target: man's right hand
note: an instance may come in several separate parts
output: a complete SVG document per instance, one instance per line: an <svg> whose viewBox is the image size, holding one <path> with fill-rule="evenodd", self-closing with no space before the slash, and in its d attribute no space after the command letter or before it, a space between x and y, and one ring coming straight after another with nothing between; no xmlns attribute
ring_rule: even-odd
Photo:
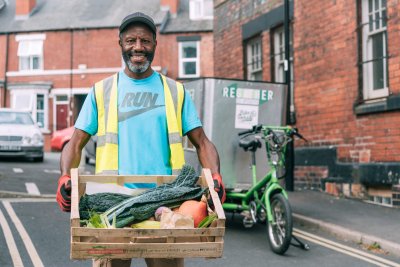
<svg viewBox="0 0 400 267"><path fill-rule="evenodd" d="M71 210L71 179L69 175L64 175L59 178L58 183L58 187L56 195L56 199L59 206L62 211L66 212L70 212Z"/></svg>

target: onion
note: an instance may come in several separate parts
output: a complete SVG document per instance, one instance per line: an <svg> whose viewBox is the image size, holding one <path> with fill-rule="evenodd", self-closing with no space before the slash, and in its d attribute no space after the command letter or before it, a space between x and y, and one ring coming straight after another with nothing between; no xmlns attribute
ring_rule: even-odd
<svg viewBox="0 0 400 267"><path fill-rule="evenodd" d="M155 215L154 216L156 221L160 221L162 213L165 210L171 210L168 207L162 206L156 209L158 210L155 211Z"/></svg>

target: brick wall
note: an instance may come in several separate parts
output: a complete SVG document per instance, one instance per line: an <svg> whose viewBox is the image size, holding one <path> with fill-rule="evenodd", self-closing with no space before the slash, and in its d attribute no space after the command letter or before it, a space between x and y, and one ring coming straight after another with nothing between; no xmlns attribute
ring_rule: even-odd
<svg viewBox="0 0 400 267"><path fill-rule="evenodd" d="M3 80L4 82L5 76L5 66L6 56L5 58L6 52L6 44L7 36L5 35L0 35L0 55L4 55L5 56L0 56L0 80Z"/></svg>
<svg viewBox="0 0 400 267"><path fill-rule="evenodd" d="M120 49L118 43L118 31L115 29L102 29L100 30L74 31L73 33L60 31L54 32L45 32L46 37L43 48L44 54L44 70L69 70L71 67L71 38L73 38L73 48L72 69L78 69L79 64L83 64L90 68L117 68L122 66L121 55ZM48 76L32 76L8 77L9 82L20 82L49 81L53 82L53 88L71 88L71 79L70 75L50 75ZM72 84L72 88L76 88L89 87L97 81L110 75L110 73L104 74L79 74L73 76ZM18 56L17 58L18 43L15 39L15 35L10 35L9 54L9 63L7 71L18 71Z"/></svg>
<svg viewBox="0 0 400 267"><path fill-rule="evenodd" d="M328 177L328 168L323 166L299 166L295 168L294 176L296 177L295 184L295 188L298 189L317 189L315 190L321 189L322 181L324 179Z"/></svg>
<svg viewBox="0 0 400 267"><path fill-rule="evenodd" d="M71 38L73 38L73 49L72 68L77 70L79 65L86 65L87 69L100 68L120 68L122 65L121 52L118 42L118 29L96 29L94 30L83 30L71 32L45 32L46 36L44 43L44 70L69 70L71 67ZM201 76L214 76L213 59L213 36L211 32L206 33L157 35L158 43L154 60L152 66L159 66L167 68L167 75L174 79L178 77L178 44L176 40L177 35L182 36L192 35L201 36L200 53L201 57L200 61ZM53 88L69 88L71 85L70 75L51 75L47 76L32 76L10 77L8 82L53 81ZM110 73L104 74L82 74L73 75L72 87L77 88L88 87L98 81L110 75ZM18 58L17 56L18 44L15 39L15 35L10 35L9 54L10 57L7 71L18 71ZM4 35L0 35L0 53L3 49L4 44ZM4 63L0 65L0 78L4 68ZM0 57L0 63L2 63L4 57Z"/></svg>
<svg viewBox="0 0 400 267"><path fill-rule="evenodd" d="M66 74L71 68L75 70L82 66L86 66L87 69L106 68L121 68L122 64L121 50L118 43L119 38L117 29L92 29L88 30L60 31L41 32L46 36L43 47L44 71L64 71L64 74L51 75L9 76L7 82L12 83L51 82L53 92L58 89L77 88L89 88L96 82L112 74L113 73L96 73L74 74L75 75ZM158 45L152 66L160 66L167 69L167 75L175 80L178 76L178 44L176 40L177 35L201 35L200 53L201 71L201 76L214 76L213 59L213 36L211 31L206 33L180 34L170 34L166 35L158 34ZM19 64L17 53L18 49L18 45L15 34L10 34L9 39L8 61L7 72L18 72ZM53 128L53 99L49 99L48 117L50 130ZM0 35L0 55L6 55L6 35ZM4 80L5 74L5 56L0 56L0 80ZM45 147L46 151L50 151L50 142L51 134L45 134ZM6 106L10 106L10 95L8 90ZM2 106L3 100L2 87L0 90L0 100ZM73 51L71 59L71 44Z"/></svg>
<svg viewBox="0 0 400 267"><path fill-rule="evenodd" d="M338 161L363 163L381 161L400 161L400 154L393 152L400 148L399 128L395 125L399 122L399 112L385 113L363 116L355 116L353 107L358 95L358 87L356 19L356 3L345 1L308 1L306 2L296 2L295 11L294 34L295 80L295 100L298 121L297 126L302 129L302 133L310 139L313 146L326 145L333 145L338 147ZM389 44L389 54L393 56L389 61L389 67L390 87L393 92L399 92L399 86L395 85L399 74L399 59L397 42L399 26L389 24L388 28ZM397 2L397 9L392 6L396 1L388 1L389 10L389 18L397 12L399 5Z"/></svg>
<svg viewBox="0 0 400 267"><path fill-rule="evenodd" d="M391 90L396 93L400 93L400 46L398 45L400 42L400 5L399 1L390 0L387 2L388 20L387 24L388 32L388 51L391 56L389 59L389 85Z"/></svg>
<svg viewBox="0 0 400 267"><path fill-rule="evenodd" d="M179 45L177 41L177 36L200 36L200 77L214 77L213 40L213 36L212 32L206 32L206 33L164 34L158 35L158 42L157 46L155 59L154 66L159 65L167 68L167 76L174 78L174 79L179 78L179 59L178 55L179 51Z"/></svg>
<svg viewBox="0 0 400 267"><path fill-rule="evenodd" d="M400 161L400 130L398 126L400 122L399 110L361 115L356 115L354 109L359 97L358 43L357 32L357 1L347 1L343 0L329 1L309 0L311 1L294 1L293 35L294 63L294 95L297 120L296 125L309 142L296 141L296 147L333 147L337 149L336 162L347 164L354 169L347 172L349 177L342 177L352 180L357 173L357 169L360 164L370 164L395 163ZM216 2L215 19L215 72L217 76L232 78L243 78L243 45L241 29L243 24L268 12L274 7L281 5L283 1L266 1L257 7L249 8L250 1L221 1ZM391 94L400 94L400 2L396 0L387 0L388 20L387 24L389 57L388 64L389 88ZM296 186L317 187L318 181L331 176L323 166L296 166ZM333 183L328 190L334 192L336 187L340 189L340 193L363 197L366 188L359 184L339 184ZM272 35L265 30L262 34L263 40L263 58L268 59L271 52L268 39ZM272 80L270 63L264 60L263 69L263 78L268 81Z"/></svg>
<svg viewBox="0 0 400 267"><path fill-rule="evenodd" d="M274 8L282 4L283 0L277 0L265 1L261 4L256 4L263 1L256 1L245 0L241 1L217 1L214 13L214 46L215 60L214 62L215 76L218 77L244 79L243 58L243 47L242 32L241 25ZM263 68L263 76L267 81L270 77L269 62L269 32L262 32L264 56Z"/></svg>

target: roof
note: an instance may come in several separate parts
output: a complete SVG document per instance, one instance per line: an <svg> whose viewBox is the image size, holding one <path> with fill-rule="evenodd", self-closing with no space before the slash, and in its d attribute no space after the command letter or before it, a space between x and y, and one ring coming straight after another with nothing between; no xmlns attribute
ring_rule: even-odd
<svg viewBox="0 0 400 267"><path fill-rule="evenodd" d="M36 0L36 6L28 18L16 20L15 13L15 4L16 0L0 0L0 33L8 33L40 31L100 28L117 28L125 16L133 12L140 11L152 17L157 25L163 24L161 28L163 33L178 32L187 32L212 31L212 20L201 20L193 21L189 19L189 0L180 0L180 9L176 17L168 16L168 11L160 9L160 0L147 0L143 1L131 0L67 0Z"/></svg>
<svg viewBox="0 0 400 267"><path fill-rule="evenodd" d="M133 12L140 11L147 14L152 17L157 25L160 25L168 11L161 11L159 5L159 0L134 1L130 0L69 0L38 0L35 8L27 20L15 20L15 4L16 0L9 0L0 10L0 33L58 30L73 29L102 28L111 28L118 27L125 16Z"/></svg>
<svg viewBox="0 0 400 267"><path fill-rule="evenodd" d="M189 0L180 0L180 8L178 12L178 15L174 17L171 15L166 24L162 27L161 33L165 33L188 32L202 32L213 31L213 20L191 20L189 16Z"/></svg>

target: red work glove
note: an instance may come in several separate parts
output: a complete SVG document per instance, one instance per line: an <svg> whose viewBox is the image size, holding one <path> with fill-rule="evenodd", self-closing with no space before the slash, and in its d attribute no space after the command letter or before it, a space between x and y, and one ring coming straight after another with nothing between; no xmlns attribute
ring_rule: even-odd
<svg viewBox="0 0 400 267"><path fill-rule="evenodd" d="M59 178L58 182L58 186L56 195L56 199L59 206L62 211L66 212L70 212L71 210L71 179L69 175L64 175Z"/></svg>
<svg viewBox="0 0 400 267"><path fill-rule="evenodd" d="M226 194L224 185L222 179L221 175L219 173L215 173L211 175L213 176L212 177L214 182L214 190L217 192L220 199L222 205L225 202L226 198Z"/></svg>

